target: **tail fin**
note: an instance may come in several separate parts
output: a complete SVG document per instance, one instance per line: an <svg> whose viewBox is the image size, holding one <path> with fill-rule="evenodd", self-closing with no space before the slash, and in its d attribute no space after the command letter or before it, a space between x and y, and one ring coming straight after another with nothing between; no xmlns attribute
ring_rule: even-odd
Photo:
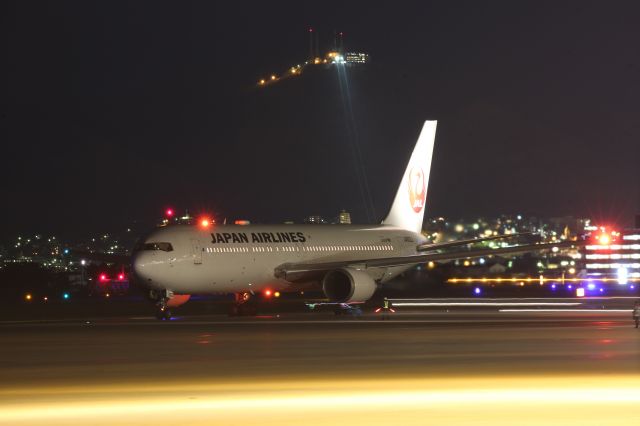
<svg viewBox="0 0 640 426"><path fill-rule="evenodd" d="M383 224L396 226L416 232L421 232L422 226L433 150L436 130L437 121L426 121L424 125L403 176L392 206L388 216L384 219Z"/></svg>

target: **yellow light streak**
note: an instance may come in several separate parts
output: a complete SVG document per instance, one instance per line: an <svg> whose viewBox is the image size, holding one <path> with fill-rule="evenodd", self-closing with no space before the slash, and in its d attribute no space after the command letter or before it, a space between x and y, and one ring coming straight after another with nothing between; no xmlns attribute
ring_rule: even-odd
<svg viewBox="0 0 640 426"><path fill-rule="evenodd" d="M115 386L85 386L73 388L27 388L0 391L0 424L42 425L57 424L71 425L150 424L157 421L194 425L207 424L279 425L298 425L303 418L306 425L326 424L329 420L355 425L388 422L392 424L424 424L424 418L436 419L439 424L476 424L480 418L483 424L502 425L523 425L556 424L560 418L562 424L627 424L640 416L640 374L627 375L576 375L438 378L359 380L355 379L267 381L220 383L215 384L182 382L178 384Z"/></svg>

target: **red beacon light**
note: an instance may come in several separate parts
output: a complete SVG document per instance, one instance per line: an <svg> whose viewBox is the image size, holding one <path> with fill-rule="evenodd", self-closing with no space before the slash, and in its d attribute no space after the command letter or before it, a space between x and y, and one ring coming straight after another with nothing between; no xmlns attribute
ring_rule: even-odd
<svg viewBox="0 0 640 426"><path fill-rule="evenodd" d="M125 278L125 274L124 273L120 273L118 276L118 280L123 281L124 281Z"/></svg>
<svg viewBox="0 0 640 426"><path fill-rule="evenodd" d="M171 208L167 208L165 211L165 215L167 218L171 218L173 217L175 213L173 209Z"/></svg>
<svg viewBox="0 0 640 426"><path fill-rule="evenodd" d="M213 223L213 222L210 218L206 217L203 217L198 220L198 224L201 228L206 229L210 227Z"/></svg>
<svg viewBox="0 0 640 426"><path fill-rule="evenodd" d="M109 277L104 273L103 273L99 275L99 281L104 283L105 282L109 281Z"/></svg>
<svg viewBox="0 0 640 426"><path fill-rule="evenodd" d="M609 245L614 242L615 242L620 233L613 230L609 231L604 227L600 227L598 233L594 237L595 241L600 245L604 246Z"/></svg>
<svg viewBox="0 0 640 426"><path fill-rule="evenodd" d="M264 293L265 297L271 297L272 295L272 291L269 289L265 290Z"/></svg>

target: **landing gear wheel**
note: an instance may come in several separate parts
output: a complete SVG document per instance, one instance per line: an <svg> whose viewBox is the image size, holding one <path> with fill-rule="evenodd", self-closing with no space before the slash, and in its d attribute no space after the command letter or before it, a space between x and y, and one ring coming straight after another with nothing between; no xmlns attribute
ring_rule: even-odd
<svg viewBox="0 0 640 426"><path fill-rule="evenodd" d="M172 317L172 311L165 307L159 307L156 312L156 318L160 320L170 320Z"/></svg>
<svg viewBox="0 0 640 426"><path fill-rule="evenodd" d="M255 316L257 313L257 308L254 304L249 302L251 294L246 292L244 293L237 293L235 296L235 303L230 307L229 312L229 316Z"/></svg>

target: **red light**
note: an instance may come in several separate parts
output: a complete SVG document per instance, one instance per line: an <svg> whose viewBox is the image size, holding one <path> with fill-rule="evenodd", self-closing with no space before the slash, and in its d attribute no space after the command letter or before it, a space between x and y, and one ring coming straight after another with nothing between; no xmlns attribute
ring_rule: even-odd
<svg viewBox="0 0 640 426"><path fill-rule="evenodd" d="M607 234L603 234L598 238L599 244L603 245L607 245L611 242L611 238Z"/></svg>
<svg viewBox="0 0 640 426"><path fill-rule="evenodd" d="M264 291L264 295L267 297L271 297L272 293L273 292L269 289L268 289Z"/></svg>
<svg viewBox="0 0 640 426"><path fill-rule="evenodd" d="M101 275L100 273L99 279L101 282L105 282L109 280L108 276L106 275L108 274L103 273Z"/></svg>
<svg viewBox="0 0 640 426"><path fill-rule="evenodd" d="M125 279L125 275L121 273L121 274L118 275L118 280L123 281Z"/></svg>
<svg viewBox="0 0 640 426"><path fill-rule="evenodd" d="M209 218L204 217L199 220L199 223L202 228L209 228L212 222Z"/></svg>
<svg viewBox="0 0 640 426"><path fill-rule="evenodd" d="M170 208L166 209L165 213L166 217L170 218L174 216L174 210Z"/></svg>

